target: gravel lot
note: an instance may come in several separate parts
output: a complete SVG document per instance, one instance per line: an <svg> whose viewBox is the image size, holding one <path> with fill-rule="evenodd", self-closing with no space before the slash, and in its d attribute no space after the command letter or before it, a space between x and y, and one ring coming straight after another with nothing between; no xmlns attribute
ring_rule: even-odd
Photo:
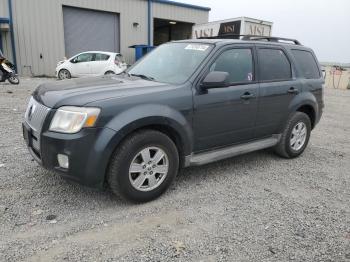
<svg viewBox="0 0 350 262"><path fill-rule="evenodd" d="M350 91L326 89L326 110L320 123L312 134L309 146L302 157L292 160L281 159L268 150L257 152L208 165L185 170L176 180L169 191L160 198L152 202L140 205L132 205L116 197L109 192L100 192L69 183L52 173L46 171L32 161L22 139L20 126L29 96L39 83L54 79L22 79L21 86L0 85L0 224L0 261L191 261L350 261Z"/></svg>

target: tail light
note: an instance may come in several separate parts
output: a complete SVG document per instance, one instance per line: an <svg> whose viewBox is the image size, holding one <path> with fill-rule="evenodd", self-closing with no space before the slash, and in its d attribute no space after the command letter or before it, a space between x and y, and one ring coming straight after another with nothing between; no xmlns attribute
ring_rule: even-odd
<svg viewBox="0 0 350 262"><path fill-rule="evenodd" d="M120 66L120 62L117 60L115 60L114 63L119 67Z"/></svg>

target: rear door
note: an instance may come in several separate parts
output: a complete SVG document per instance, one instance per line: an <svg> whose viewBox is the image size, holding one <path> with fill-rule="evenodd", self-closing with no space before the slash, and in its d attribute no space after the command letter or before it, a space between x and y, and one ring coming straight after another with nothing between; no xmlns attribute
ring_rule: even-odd
<svg viewBox="0 0 350 262"><path fill-rule="evenodd" d="M221 50L209 64L203 76L203 78L211 71L221 71L229 73L230 86L219 88L211 88L206 90L202 90L198 87L194 96L194 118L193 122L195 143L194 147L195 151L201 151L242 142L252 139L254 134L254 127L257 108L257 101L259 84L255 80L254 48L253 45L238 46L234 45Z"/></svg>
<svg viewBox="0 0 350 262"><path fill-rule="evenodd" d="M95 61L91 62L91 75L96 76L105 74L109 65L111 56L107 54L101 53L95 53L94 56L94 60Z"/></svg>
<svg viewBox="0 0 350 262"><path fill-rule="evenodd" d="M297 79L294 76L293 67L286 51L283 47L263 45L257 45L258 65L258 75L260 83L258 109L256 123L255 137L260 138L279 133L282 126L288 117L289 112L288 108L291 101L300 91L301 86Z"/></svg>

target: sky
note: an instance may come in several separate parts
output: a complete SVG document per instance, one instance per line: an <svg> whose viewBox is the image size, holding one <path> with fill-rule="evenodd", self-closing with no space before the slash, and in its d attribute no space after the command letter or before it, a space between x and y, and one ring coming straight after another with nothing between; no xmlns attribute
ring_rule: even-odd
<svg viewBox="0 0 350 262"><path fill-rule="evenodd" d="M312 48L315 52L319 60L323 62L335 62L350 63L350 0L249 0L180 0L180 2L210 7L209 21L213 21L244 16L265 20L273 22L272 35L277 36L297 39L304 45Z"/></svg>

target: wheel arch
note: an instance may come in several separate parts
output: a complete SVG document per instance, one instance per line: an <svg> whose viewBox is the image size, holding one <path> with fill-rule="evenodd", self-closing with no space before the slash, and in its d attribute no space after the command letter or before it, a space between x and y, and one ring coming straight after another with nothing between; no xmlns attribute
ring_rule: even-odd
<svg viewBox="0 0 350 262"><path fill-rule="evenodd" d="M304 113L308 116L311 122L311 128L313 129L315 127L316 117L316 113L314 107L309 104L304 104L306 105L301 105L300 107L296 109L296 111Z"/></svg>
<svg viewBox="0 0 350 262"><path fill-rule="evenodd" d="M113 148L112 154L124 139L131 134L142 129L151 129L159 131L167 135L175 144L178 149L181 164L184 164L184 158L192 153L193 145L193 137L191 125L188 119L180 112L166 105L140 105L129 109L122 112L109 121L105 126L115 131L116 132L115 136L111 139L109 148Z"/></svg>
<svg viewBox="0 0 350 262"><path fill-rule="evenodd" d="M111 139L107 148L109 148L108 159L105 168L105 173L104 182L106 182L108 172L111 160L115 152L122 142L126 139L132 134L138 131L150 129L151 130L156 130L163 133L169 137L173 141L176 146L178 150L180 163L180 167L185 167L185 157L192 152L192 146L191 139L187 133L183 130L181 130L179 124L170 119L165 118L161 117L148 117L146 118L138 119L129 123L115 133L114 137Z"/></svg>
<svg viewBox="0 0 350 262"><path fill-rule="evenodd" d="M181 153L186 155L191 153L192 149L191 136L185 129L185 128L175 120L163 117L152 116L138 119L127 124L117 131L118 141L115 146L117 147L119 143L123 140L129 135L133 133L142 129L151 129L159 131L167 135L171 138L178 148Z"/></svg>
<svg viewBox="0 0 350 262"><path fill-rule="evenodd" d="M310 119L312 127L312 129L314 128L317 122L318 112L318 104L316 99L314 95L313 94L308 92L309 93L302 93L295 97L292 101L289 107L289 112L291 113L298 112L302 112L306 114Z"/></svg>

